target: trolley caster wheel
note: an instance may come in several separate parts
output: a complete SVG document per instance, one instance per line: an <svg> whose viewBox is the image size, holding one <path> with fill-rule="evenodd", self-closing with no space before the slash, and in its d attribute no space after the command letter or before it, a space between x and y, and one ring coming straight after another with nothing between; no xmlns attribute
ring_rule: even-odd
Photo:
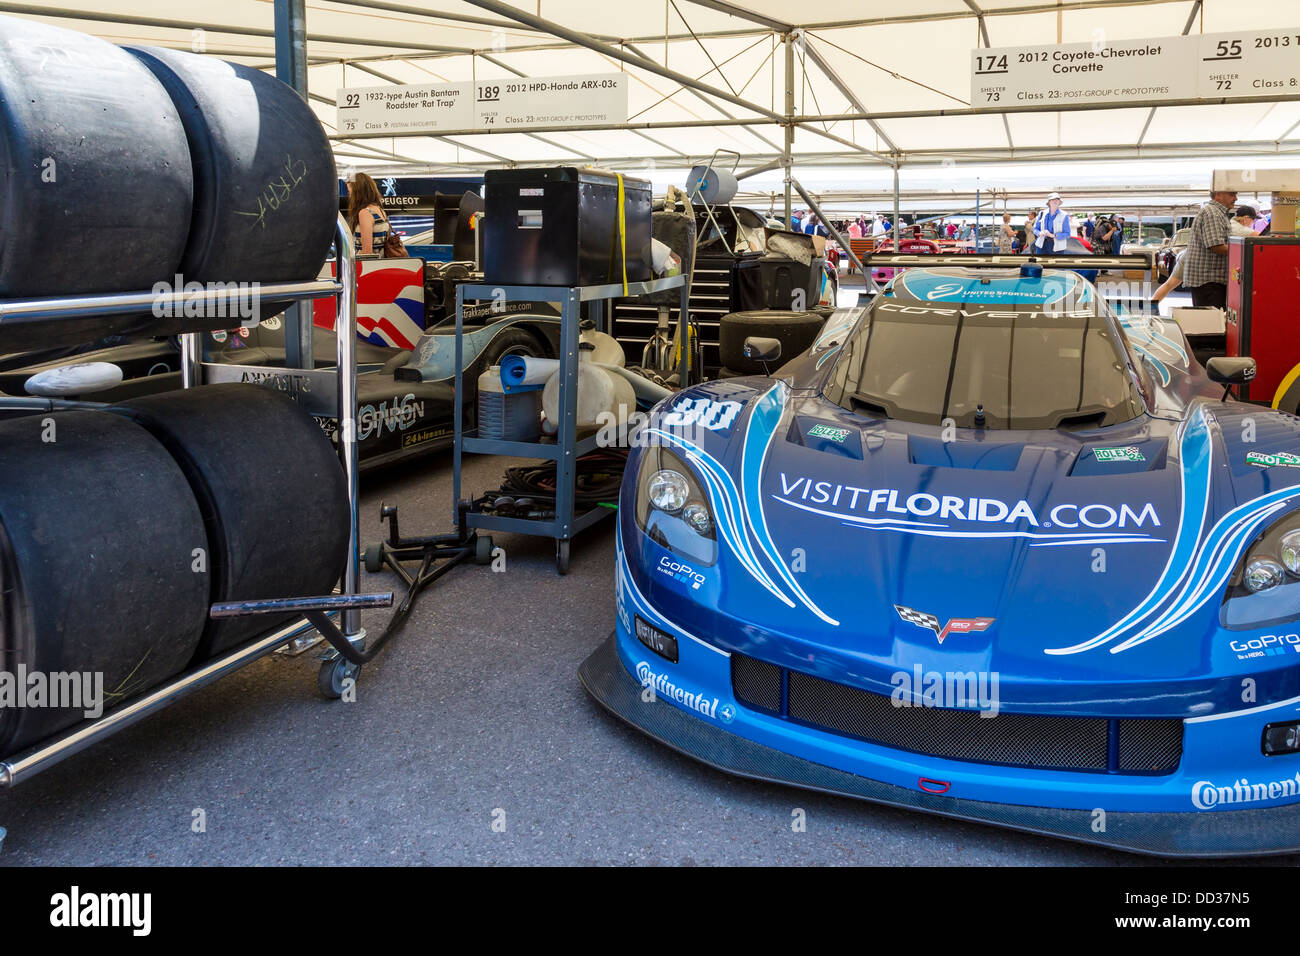
<svg viewBox="0 0 1300 956"><path fill-rule="evenodd" d="M360 671L360 665L354 665L341 656L323 661L318 672L318 688L323 696L329 699L341 699L344 689L344 681L350 678L355 681Z"/></svg>
<svg viewBox="0 0 1300 956"><path fill-rule="evenodd" d="M492 562L493 542L491 536L480 536L476 536L474 560L477 565L488 565Z"/></svg>
<svg viewBox="0 0 1300 956"><path fill-rule="evenodd" d="M559 574L564 575L568 573L570 561L570 539L557 539L556 544L556 566Z"/></svg>
<svg viewBox="0 0 1300 956"><path fill-rule="evenodd" d="M366 571L370 573L376 573L382 570L383 564L383 558L382 545L379 543L374 543L367 546L363 551L361 556Z"/></svg>

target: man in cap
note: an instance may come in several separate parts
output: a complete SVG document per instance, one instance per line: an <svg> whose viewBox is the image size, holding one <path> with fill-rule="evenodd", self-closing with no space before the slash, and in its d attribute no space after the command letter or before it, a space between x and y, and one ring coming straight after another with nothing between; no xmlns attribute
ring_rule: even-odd
<svg viewBox="0 0 1300 956"><path fill-rule="evenodd" d="M1228 238L1238 192L1230 190L1213 190L1211 194L1211 202L1205 204L1198 213L1193 223L1184 266L1183 284L1191 289L1193 307L1206 307L1225 308L1228 271Z"/></svg>
<svg viewBox="0 0 1300 956"><path fill-rule="evenodd" d="M1033 225L1034 238L1033 249L1035 254L1065 253L1068 241L1072 233L1071 217L1061 209L1062 201L1059 193L1053 192L1047 198L1047 208L1039 213Z"/></svg>
<svg viewBox="0 0 1300 956"><path fill-rule="evenodd" d="M1229 227L1231 236L1254 237L1258 235L1254 228L1254 223L1258 217L1258 212L1253 206L1241 205L1236 209Z"/></svg>

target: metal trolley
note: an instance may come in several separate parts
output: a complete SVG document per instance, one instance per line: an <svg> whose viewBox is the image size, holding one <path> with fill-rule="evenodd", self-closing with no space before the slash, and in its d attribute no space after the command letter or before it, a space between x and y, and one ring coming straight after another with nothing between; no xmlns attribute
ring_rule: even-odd
<svg viewBox="0 0 1300 956"><path fill-rule="evenodd" d="M557 571L568 573L571 537L612 512L599 507L575 516L575 486L578 459L598 448L596 434L578 441L576 420L578 384L580 305L589 301L591 316L599 330L607 332L609 300L681 288L680 323L684 335L689 322L688 284L684 275L643 282L623 283L572 287L463 284L457 288L456 313L453 499L456 509L453 519L469 528L549 536L555 539ZM465 301L522 302L526 301L559 302L561 314L561 331L559 397L560 417L555 442L530 442L478 437L477 430L467 432L464 426L463 390L463 312ZM461 507L461 466L464 453L508 455L557 462L555 518L538 520L472 512ZM690 375L688 348L685 375Z"/></svg>
<svg viewBox="0 0 1300 956"><path fill-rule="evenodd" d="M336 401L330 412L338 415L339 454L346 479L350 509L349 556L339 593L325 596L221 604L210 607L211 617L297 612L304 616L167 681L140 697L0 762L0 785L13 786L234 671L316 631L333 646L335 654L323 662L320 680L322 690L353 674L380 649L378 643L366 651L360 609L391 606L393 593L361 594L359 588L358 523L358 458L355 422L357 388L355 266L352 232L340 215L335 237L339 279L261 285L257 298L261 301L295 302L334 297L337 302L337 369L319 373L334 380ZM233 289L186 293L182 290L162 295L144 292L0 301L0 323L12 318L54 321L75 316L108 315L147 311L156 306L200 306L204 311L232 304L242 293ZM182 381L186 388L201 382L200 335L193 333L182 335ZM43 411L59 405L48 399L5 398L4 407Z"/></svg>

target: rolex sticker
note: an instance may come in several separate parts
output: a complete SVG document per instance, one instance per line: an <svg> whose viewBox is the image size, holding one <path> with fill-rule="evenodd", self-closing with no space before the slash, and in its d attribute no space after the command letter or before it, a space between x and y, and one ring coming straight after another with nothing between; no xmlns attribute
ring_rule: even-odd
<svg viewBox="0 0 1300 956"><path fill-rule="evenodd" d="M1107 448L1098 447L1093 449L1095 459L1099 462L1109 462L1124 461L1141 462L1146 460L1140 449L1136 446L1125 446L1127 447Z"/></svg>
<svg viewBox="0 0 1300 956"><path fill-rule="evenodd" d="M1247 464L1262 467L1300 467L1300 455L1284 452L1280 452L1273 454L1258 452L1248 452L1246 456Z"/></svg>
<svg viewBox="0 0 1300 956"><path fill-rule="evenodd" d="M808 437L824 438L842 444L850 433L849 429L835 427L822 424L811 426L807 433Z"/></svg>

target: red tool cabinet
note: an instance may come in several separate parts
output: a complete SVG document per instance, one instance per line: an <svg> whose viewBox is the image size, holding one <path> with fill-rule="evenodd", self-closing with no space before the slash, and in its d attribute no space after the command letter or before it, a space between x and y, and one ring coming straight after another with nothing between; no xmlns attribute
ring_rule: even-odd
<svg viewBox="0 0 1300 956"><path fill-rule="evenodd" d="M1300 237L1281 237L1231 238L1229 242L1229 278L1227 288L1226 351L1229 356L1252 356L1258 364L1254 381L1240 388L1241 398L1294 411L1296 399L1300 399ZM1288 391L1294 392L1291 403L1283 400Z"/></svg>

